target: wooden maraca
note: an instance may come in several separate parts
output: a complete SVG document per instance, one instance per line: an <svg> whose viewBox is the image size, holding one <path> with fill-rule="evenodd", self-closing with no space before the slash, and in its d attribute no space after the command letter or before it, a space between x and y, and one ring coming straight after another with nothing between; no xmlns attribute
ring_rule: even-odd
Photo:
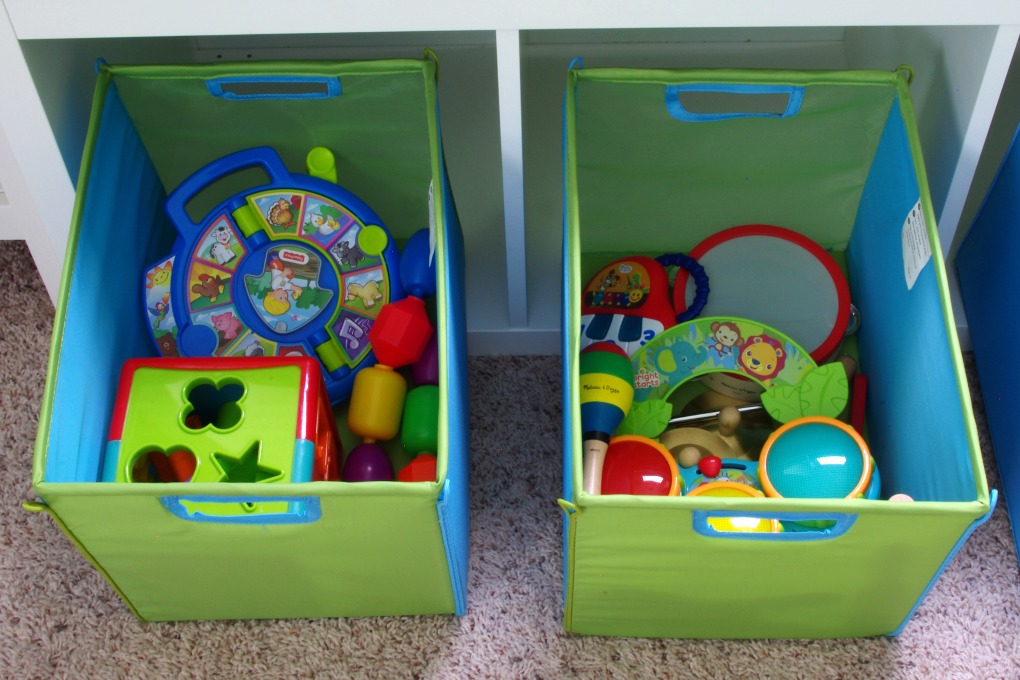
<svg viewBox="0 0 1020 680"><path fill-rule="evenodd" d="M610 438L630 409L634 392L632 363L630 359L622 348L610 342L601 342L590 345L581 352L579 359L581 424L584 456L583 490L594 495L601 493L602 470Z"/></svg>

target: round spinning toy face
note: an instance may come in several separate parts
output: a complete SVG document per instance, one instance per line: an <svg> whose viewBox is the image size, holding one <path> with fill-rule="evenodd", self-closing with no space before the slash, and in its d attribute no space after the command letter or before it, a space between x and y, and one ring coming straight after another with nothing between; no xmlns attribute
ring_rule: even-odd
<svg viewBox="0 0 1020 680"><path fill-rule="evenodd" d="M152 334L160 353L165 356L242 356L307 355L317 357L323 366L331 399L335 402L349 395L353 373L371 357L368 333L384 304L403 297L397 274L397 249L376 215L348 191L315 178L293 175L274 167L276 184L234 196L220 205L196 226L168 209L181 235L172 255L146 271L146 302ZM224 169L239 163L229 157Z"/></svg>

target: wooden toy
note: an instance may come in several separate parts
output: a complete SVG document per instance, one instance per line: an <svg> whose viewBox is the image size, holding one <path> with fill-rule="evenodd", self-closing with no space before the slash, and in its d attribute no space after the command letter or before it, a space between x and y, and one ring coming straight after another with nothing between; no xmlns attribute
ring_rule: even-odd
<svg viewBox="0 0 1020 680"><path fill-rule="evenodd" d="M265 483L337 480L341 446L319 363L309 357L208 358L152 358L127 360L122 371L103 464L102 480L108 482L192 482ZM208 504L196 503L189 510L214 514L256 514L274 512L271 503L217 504L213 512Z"/></svg>
<svg viewBox="0 0 1020 680"><path fill-rule="evenodd" d="M583 488L587 493L596 494L600 493L603 463L611 436L625 416L632 402L634 392L632 365L624 350L613 343L604 342L591 345L582 351L579 358L580 390L580 404L584 460Z"/></svg>
<svg viewBox="0 0 1020 680"><path fill-rule="evenodd" d="M659 441L677 458L678 464L682 467L692 467L706 456L714 455L720 458L736 458L750 460L752 456L736 436L736 432L741 422L741 410L734 406L726 406L714 413L673 419L669 422L683 421L694 423L710 417L716 419L716 431L711 431L702 427L680 427L668 430L659 437ZM744 408L761 409L759 405Z"/></svg>
<svg viewBox="0 0 1020 680"><path fill-rule="evenodd" d="M170 194L164 207L179 235L169 255L145 269L144 299L149 331L160 354L169 357L308 355L320 360L331 400L336 403L349 396L356 371L375 362L368 336L382 308L405 295L399 276L397 247L379 217L355 195L337 185L332 152L319 146L308 154L309 175L291 174L273 149L262 147L230 154L195 172ZM270 181L229 197L195 222L185 208L214 182L247 168L262 168Z"/></svg>

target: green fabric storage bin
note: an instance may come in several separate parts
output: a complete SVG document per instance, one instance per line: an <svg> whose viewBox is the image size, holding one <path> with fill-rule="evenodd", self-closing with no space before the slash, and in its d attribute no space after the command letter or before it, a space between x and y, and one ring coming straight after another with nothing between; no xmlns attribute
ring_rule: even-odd
<svg viewBox="0 0 1020 680"><path fill-rule="evenodd" d="M47 512L143 620L228 619L465 613L468 537L467 396L462 237L445 171L439 129L435 60L428 58L355 62L277 62L168 66L100 66L60 293L34 460L33 487L41 500L25 506ZM306 173L304 157L313 146L325 146L335 152L341 184L374 207L398 243L425 226L434 230L437 291L434 302L440 357L439 449L436 482L324 482L259 484L98 482L121 366L127 358L156 354L145 326L141 279L144 269L168 253L176 234L162 206L167 194L192 172L229 153L259 146L273 146L291 173ZM276 523L254 524L183 519L168 511L174 502L197 497L207 504L300 499L315 511ZM197 215L254 183L240 172L207 189L193 201Z"/></svg>
<svg viewBox="0 0 1020 680"><path fill-rule="evenodd" d="M587 69L574 64L569 72L565 103L564 336L564 564L566 629L582 634L700 638L833 638L898 634L969 534L989 516L997 496L987 488L908 87L908 71L820 71ZM582 286L604 265L622 256L686 252L715 231L742 224L773 224L792 229L816 241L844 261L853 301L863 319L855 339L861 371L868 376L867 438L882 478L883 500L839 500L591 495L583 492L578 363ZM782 520L826 520L835 524L829 531L768 534L723 534L711 532L706 520L727 513ZM904 246L905 225L911 212L922 217L928 257ZM685 91L707 96L697 110L683 99ZM915 502L884 501L893 493L909 494Z"/></svg>

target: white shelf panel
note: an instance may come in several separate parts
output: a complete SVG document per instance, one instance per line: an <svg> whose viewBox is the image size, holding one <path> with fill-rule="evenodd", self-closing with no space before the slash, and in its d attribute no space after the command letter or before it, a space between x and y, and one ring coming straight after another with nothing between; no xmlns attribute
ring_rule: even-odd
<svg viewBox="0 0 1020 680"><path fill-rule="evenodd" d="M987 0L932 6L915 1L833 3L799 0L771 3L747 0L718 4L640 0L629 3L595 0L583 4L538 0L507 3L439 1L427 5L391 0L338 7L332 0L309 0L280 9L266 0L179 1L172 10L137 0L103 0L85 5L54 0L3 0L9 17L0 17L0 49L9 68L7 104L0 103L0 129L8 128L26 189L17 191L20 205L35 221L25 227L35 240L29 244L54 295L91 102L95 58L102 57L111 63L160 63L260 59L356 59L420 56L424 47L434 48L440 57L440 102L447 162L465 235L469 345L471 353L557 352L559 347L562 195L562 99L567 66L573 57L582 56L588 66L823 68L894 68L908 62L917 73L912 89L932 192L946 251L952 244L1020 28L1020 3Z"/></svg>
<svg viewBox="0 0 1020 680"><path fill-rule="evenodd" d="M61 0L5 0L18 39L150 36L191 36L225 34L293 34L331 32L448 31L601 28L611 29L665 26L750 26L773 27L803 26L992 25L1020 23L1020 3L997 0L972 0L967 3L872 0L833 3L814 0L786 0L782 2L762 2L758 0L732 0L722 3L675 0L590 0L584 3L519 0L515 2L444 0L422 3L393 0L339 4L331 0L310 0L288 4L285 9L274 0L179 0L172 5L134 0L105 0L87 3L71 3Z"/></svg>

